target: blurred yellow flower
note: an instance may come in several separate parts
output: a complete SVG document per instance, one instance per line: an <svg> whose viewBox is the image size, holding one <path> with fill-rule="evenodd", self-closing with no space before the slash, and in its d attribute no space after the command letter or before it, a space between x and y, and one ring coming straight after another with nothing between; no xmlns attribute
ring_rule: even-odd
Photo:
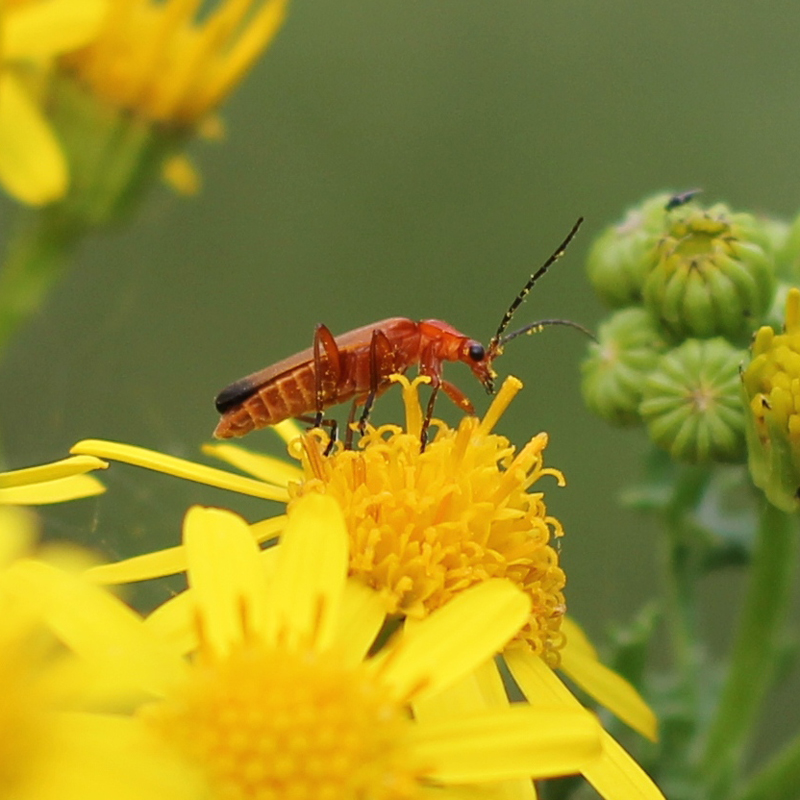
<svg viewBox="0 0 800 800"><path fill-rule="evenodd" d="M279 547L260 552L245 521L229 511L193 507L183 523L190 589L161 606L145 621L134 622L129 608L102 590L63 576L61 587L49 592L46 616L68 645L89 657L102 656L109 671L123 674L152 700L139 706L135 717L120 721L149 732L150 742L127 751L128 765L156 777L152 757L173 759L171 775L184 774L178 787L152 787L158 797L242 800L253 797L342 800L364 797L391 800L429 796L458 798L479 788L483 797L532 797L531 779L572 773L599 756L601 730L593 716L581 708L510 706L497 707L469 687L471 676L525 621L531 602L508 581L492 580L466 591L372 656L369 651L385 620L380 596L347 576L348 536L341 511L332 499L313 493L293 506ZM483 689L497 693L503 689L484 680ZM435 698L449 693L448 710Z"/></svg>
<svg viewBox="0 0 800 800"><path fill-rule="evenodd" d="M543 493L528 491L542 477L550 475L563 482L560 472L543 467L544 433L534 437L519 452L506 438L491 432L522 384L514 378L506 381L483 420L466 416L455 430L434 419L435 436L422 453L419 444L423 417L418 398L419 381L397 376L403 388L407 419L405 429L392 425L370 430L357 451L340 450L324 457L324 444L315 433L301 437L294 422L276 426L303 469L229 444L210 445L204 449L256 477L246 478L126 445L97 441L80 442L71 452L122 461L257 496L294 504L319 492L335 498L345 514L350 542L350 573L379 594L385 613L406 618L406 627L445 606L470 587L502 577L515 583L530 599L531 611L516 637L504 648L503 657L529 703L581 708L579 702L555 674L558 667L588 693L647 738L656 738L656 719L634 688L602 664L577 625L565 622L564 576L550 538L561 535L560 523L547 513ZM583 773L606 798L661 797L660 792L631 757L607 734L603 734L604 757L583 768ZM92 569L91 578L102 583L137 580L186 569L186 552L179 547ZM252 525L252 536L260 542L279 535L286 522L281 515Z"/></svg>
<svg viewBox="0 0 800 800"><path fill-rule="evenodd" d="M37 102L36 85L54 57L86 45L98 33L106 7L106 0L5 0L0 9L0 183L16 200L33 205L43 205L64 196L68 183L68 169L58 141Z"/></svg>
<svg viewBox="0 0 800 800"><path fill-rule="evenodd" d="M194 126L210 114L240 81L272 40L283 22L288 0L220 0L202 4L197 0L116 0L111 6L97 40L90 46L64 60L64 66L96 95L115 107L127 109L148 120L180 127Z"/></svg>

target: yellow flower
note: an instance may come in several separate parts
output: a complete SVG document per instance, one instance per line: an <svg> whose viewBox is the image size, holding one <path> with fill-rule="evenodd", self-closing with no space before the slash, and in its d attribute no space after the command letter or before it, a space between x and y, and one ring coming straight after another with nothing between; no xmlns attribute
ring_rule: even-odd
<svg viewBox="0 0 800 800"><path fill-rule="evenodd" d="M285 16L287 0L219 0L201 5L197 0L116 0L111 6L100 34L93 44L64 60L65 68L96 95L115 107L130 110L148 120L180 127L194 126L215 109L241 80L278 31Z"/></svg>
<svg viewBox="0 0 800 800"><path fill-rule="evenodd" d="M0 8L0 139L0 184L19 201L34 205L46 204L63 196L67 188L68 170L60 145L37 103L35 95L35 83L52 58L85 45L96 35L106 9L105 0L6 0Z"/></svg>
<svg viewBox="0 0 800 800"><path fill-rule="evenodd" d="M503 691L488 679L479 684L471 676L522 625L531 607L528 598L507 581L491 580L465 592L373 656L368 654L385 618L379 596L347 577L348 538L341 512L330 498L313 494L293 506L279 547L260 552L245 521L229 511L193 507L183 525L190 589L160 607L145 621L134 621L130 610L110 594L67 577L48 596L47 619L71 647L89 657L104 657L108 671L121 671L153 700L140 705L128 725L149 731L150 742L127 751L129 769L156 775L149 760L154 753L173 760L171 775L184 771L184 781L164 797L230 800L263 798L400 800L425 796L458 797L481 786L489 797L520 797L531 796L530 778L568 774L599 757L601 728L586 710L490 704L482 693ZM444 711L442 694L463 699ZM50 588L60 579L47 575Z"/></svg>
<svg viewBox="0 0 800 800"><path fill-rule="evenodd" d="M511 378L504 385L483 420L466 417L455 430L435 420L436 435L422 454L419 445L422 416L415 383L401 377L407 416L405 429L390 425L368 432L359 451L339 451L327 458L314 435L299 439L294 423L282 423L278 430L290 443L290 452L301 459L303 470L228 444L209 446L205 450L261 479L245 478L130 446L98 441L80 442L72 451L130 463L195 480L293 504L303 497L322 492L336 498L344 511L350 537L350 572L379 593L385 612L419 620L455 599L467 588L501 576L514 582L530 597L532 610L523 629L502 652L506 663L530 703L554 703L579 709L579 703L553 671L558 666L578 685L642 734L655 739L657 722L647 705L628 683L603 665L577 625L564 623L563 573L549 538L562 532L558 521L547 514L542 493L528 491L539 478L549 474L561 480L560 473L541 465L546 436L538 435L517 453L507 439L491 431L522 384ZM662 796L638 765L608 734L603 735L604 757L582 771L606 798ZM102 582L137 580L186 569L186 551L179 547L94 569L91 577ZM258 542L278 535L285 524L284 516L254 524L252 532Z"/></svg>
<svg viewBox="0 0 800 800"><path fill-rule="evenodd" d="M787 294L784 332L778 334L769 326L762 327L755 335L751 349L751 360L742 373L745 406L748 411L746 422L749 468L754 481L764 492L773 504L785 511L792 512L800 507L800 386L800 288L791 288Z"/></svg>

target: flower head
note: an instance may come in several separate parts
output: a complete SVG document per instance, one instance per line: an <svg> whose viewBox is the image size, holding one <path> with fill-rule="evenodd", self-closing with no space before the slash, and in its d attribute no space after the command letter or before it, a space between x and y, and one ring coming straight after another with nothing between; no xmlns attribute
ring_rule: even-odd
<svg viewBox="0 0 800 800"><path fill-rule="evenodd" d="M547 708L492 706L469 688L470 676L524 623L530 601L507 581L490 581L468 591L373 656L368 654L384 619L379 596L347 577L348 538L341 513L332 499L313 494L293 505L280 547L260 552L245 521L228 511L195 507L188 512L184 527L190 590L167 602L146 621L135 620L127 607L104 591L62 580L62 593L71 595L71 608L65 608L58 590L50 594L47 614L68 644L80 652L99 650L149 696L127 723L148 731L149 747L139 746L128 753L130 765L147 765L154 747L186 776L176 797L232 800L256 797L341 800L363 797L391 800L424 796L425 788L463 787L562 774L578 769L600 756L600 728L590 714L552 702ZM462 700L446 714L436 698L458 686ZM104 620L102 631L92 625L97 616Z"/></svg>
<svg viewBox="0 0 800 800"><path fill-rule="evenodd" d="M0 184L19 201L33 205L41 205L59 198L66 192L68 181L68 169L58 141L39 105L38 88L48 63L57 56L85 45L97 34L106 9L105 0L18 0L0 5Z"/></svg>
<svg viewBox="0 0 800 800"><path fill-rule="evenodd" d="M311 437L297 441L294 450L302 460L306 480L289 486L293 498L320 491L336 499L344 511L351 542L350 572L381 593L388 613L420 619L470 586L498 576L512 580L532 599L533 611L520 637L552 664L557 664L562 638L559 629L564 610L564 575L550 540L563 534L559 521L548 514L542 491L528 491L544 477L552 476L563 486L562 473L542 464L548 435L540 433L518 452L506 437L492 433L492 427L522 385L514 378L505 383L484 421L465 416L455 430L439 424L434 438L421 453L420 436L422 415L417 394L418 379L412 384L401 376L408 418L405 430L393 424L370 430L357 450L340 450L323 459L319 440Z"/></svg>
<svg viewBox="0 0 800 800"><path fill-rule="evenodd" d="M198 0L124 0L112 4L96 42L65 60L65 66L83 84L115 108L127 109L148 120L176 126L193 126L214 110L238 83L271 41L280 27L285 15L287 0L219 0L202 8Z"/></svg>
<svg viewBox="0 0 800 800"><path fill-rule="evenodd" d="M765 493L773 504L786 511L793 511L800 507L800 289L792 288L787 293L784 332L777 335L771 327L762 327L755 336L751 350L751 359L742 376L747 415L747 440L750 471L754 481Z"/></svg>

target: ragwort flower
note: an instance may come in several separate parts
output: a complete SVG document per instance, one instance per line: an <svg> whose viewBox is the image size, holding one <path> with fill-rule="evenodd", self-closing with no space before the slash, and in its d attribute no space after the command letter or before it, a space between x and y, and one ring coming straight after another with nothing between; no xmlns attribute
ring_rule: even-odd
<svg viewBox="0 0 800 800"><path fill-rule="evenodd" d="M800 508L800 289L792 288L787 293L784 331L778 334L769 326L762 327L754 337L750 362L742 372L749 468L754 482L774 505L790 513Z"/></svg>
<svg viewBox="0 0 800 800"><path fill-rule="evenodd" d="M448 799L482 786L490 797L531 797L530 778L570 773L591 762L600 752L600 727L584 710L489 705L470 676L524 623L531 601L508 582L495 580L478 585L394 640L375 657L367 654L385 618L379 596L347 577L348 537L340 509L330 498L311 494L292 507L280 547L259 551L248 525L231 511L192 507L183 525L190 588L154 612L147 621L135 621L129 609L106 592L65 577L61 589L49 593L48 619L76 652L103 653L109 670L122 670L152 700L139 705L128 725L148 730L150 747L129 750L129 766L146 765L157 744L159 754L173 759L174 775L184 769L184 782L166 797L230 800L262 798L402 800L430 795ZM439 696L445 692L462 696L457 709L445 712ZM497 690L484 679L481 691Z"/></svg>
<svg viewBox="0 0 800 800"><path fill-rule="evenodd" d="M350 541L350 573L379 593L385 612L412 621L425 618L472 586L500 577L513 581L531 600L532 613L513 641L504 648L503 657L530 703L552 702L577 708L580 704L553 672L558 668L639 732L655 739L656 725L653 714L630 684L602 665L576 624L564 625L564 575L550 539L561 534L561 524L547 512L542 493L528 491L539 478L550 475L563 482L560 472L543 467L542 456L547 436L539 434L517 453L509 441L491 431L522 384L514 379L507 380L483 420L467 416L455 430L434 419L435 436L421 454L419 444L423 418L417 393L421 378L411 383L401 376L407 417L405 429L391 425L369 431L358 451L339 450L329 457L315 434L298 439L294 423L281 423L280 430L290 442L290 453L301 460L302 470L228 444L210 446L205 449L260 479L247 479L127 445L95 441L80 442L72 451L119 460L232 489L237 481L250 494L289 501L289 507L308 495L322 493L335 497L345 513ZM604 757L582 771L606 798L662 796L642 770L608 734L604 734ZM174 548L92 570L93 579L103 582L138 580L187 568L185 550ZM278 534L286 521L279 516L253 525L253 536L260 541Z"/></svg>
<svg viewBox="0 0 800 800"><path fill-rule="evenodd" d="M105 0L6 0L0 7L0 183L16 200L33 205L42 205L61 197L67 189L68 169L57 138L39 106L36 87L49 63L54 57L86 45L98 31L105 11Z"/></svg>

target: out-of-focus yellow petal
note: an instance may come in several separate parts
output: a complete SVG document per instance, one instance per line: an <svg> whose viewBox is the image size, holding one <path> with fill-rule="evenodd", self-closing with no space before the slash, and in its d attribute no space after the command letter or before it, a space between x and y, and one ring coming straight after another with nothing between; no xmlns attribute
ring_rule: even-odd
<svg viewBox="0 0 800 800"><path fill-rule="evenodd" d="M186 590L174 596L154 610L145 620L145 626L156 636L160 639L168 641L181 653L188 653L196 649L199 644L199 638L195 612L196 606L194 594L191 590Z"/></svg>
<svg viewBox="0 0 800 800"><path fill-rule="evenodd" d="M398 698L412 697L416 701L420 701L429 694L437 692L463 677L501 649L523 626L530 612L531 600L510 582L497 579L479 584L459 594L406 634L394 650L391 657L379 662L383 680L392 685Z"/></svg>
<svg viewBox="0 0 800 800"><path fill-rule="evenodd" d="M533 708L522 703L508 708L454 716L436 721L421 722L414 728L413 743L415 756L432 766L430 777L447 782L486 782L524 777L544 778L577 772L600 756L602 728L587 710Z"/></svg>
<svg viewBox="0 0 800 800"><path fill-rule="evenodd" d="M177 477L259 498L273 500L284 503L288 501L288 494L284 488L271 485L258 481L143 448L120 443L100 440L82 440L71 449L72 454L86 454L121 462L168 474Z"/></svg>
<svg viewBox="0 0 800 800"><path fill-rule="evenodd" d="M167 159L162 166L162 179L178 194L189 197L197 195L201 188L202 180L198 171L189 157L184 154L177 154Z"/></svg>
<svg viewBox="0 0 800 800"><path fill-rule="evenodd" d="M269 613L263 635L270 645L281 641L291 648L301 642L321 650L329 646L335 638L347 574L348 558L348 537L343 515L336 501L324 495L310 494L295 502L291 507L287 524L278 547L276 572L269 588Z"/></svg>
<svg viewBox="0 0 800 800"><path fill-rule="evenodd" d="M102 494L106 490L102 483L90 475L73 475L73 476L21 486L6 488L0 488L0 505L42 505L58 503Z"/></svg>
<svg viewBox="0 0 800 800"><path fill-rule="evenodd" d="M127 684L157 695L163 694L185 676L185 665L174 649L154 639L144 627L141 618L123 603L106 591L79 578L38 561L18 561L11 567L15 580L42 599L44 619L57 636L72 650L89 661L106 666L109 674L117 676L121 684Z"/></svg>
<svg viewBox="0 0 800 800"><path fill-rule="evenodd" d="M302 435L303 431L299 424L292 419L287 419L273 426L273 430L288 444Z"/></svg>
<svg viewBox="0 0 800 800"><path fill-rule="evenodd" d="M604 732L602 738L603 753L600 759L593 762L582 769L583 774L601 796L609 800L665 800L664 796L652 780L632 757L608 733Z"/></svg>
<svg viewBox="0 0 800 800"><path fill-rule="evenodd" d="M13 75L6 73L0 75L0 184L17 200L32 205L43 205L62 197L67 190L68 176L67 165L59 144L40 111Z"/></svg>
<svg viewBox="0 0 800 800"><path fill-rule="evenodd" d="M5 488L43 482L85 473L99 469L107 469L108 463L100 459L90 456L75 456L46 464L4 472L0 472L0 488Z"/></svg>
<svg viewBox="0 0 800 800"><path fill-rule="evenodd" d="M98 32L107 8L106 0L41 0L18 8L4 19L3 57L10 60L21 59L34 59L57 55L80 47L91 41Z"/></svg>
<svg viewBox="0 0 800 800"><path fill-rule="evenodd" d="M198 775L185 761L178 759L155 737L141 720L131 716L91 713L61 713L52 717L47 764L50 769L42 771L41 784L32 787L21 796L38 800L64 800L69 797L85 800L101 800L112 797L116 800L140 800L144 797L190 800L202 796L203 786ZM56 771L59 780L48 779L49 771Z"/></svg>
<svg viewBox="0 0 800 800"><path fill-rule="evenodd" d="M489 659L481 664L469 674L442 690L413 703L414 717L419 720L435 720L456 714L483 710L489 708L500 709L509 707L508 697L494 659Z"/></svg>
<svg viewBox="0 0 800 800"><path fill-rule="evenodd" d="M217 657L224 658L232 648L244 641L246 634L244 627L245 621L257 631L263 624L262 616L266 613L266 587L259 557L259 550L250 533L248 524L239 516L227 510L194 506L188 511L184 523L184 542L187 552L189 582L202 624L203 642Z"/></svg>
<svg viewBox="0 0 800 800"><path fill-rule="evenodd" d="M343 596L340 617L336 633L336 649L344 663L355 665L363 660L377 636L385 619L385 610L383 602L379 594L356 579L349 579L346 584Z"/></svg>
<svg viewBox="0 0 800 800"><path fill-rule="evenodd" d="M85 577L93 583L106 585L127 583L161 577L185 571L187 563L185 549L182 545L137 556L117 562L95 566L86 571Z"/></svg>
<svg viewBox="0 0 800 800"><path fill-rule="evenodd" d="M205 444L202 449L205 454L218 458L260 480L279 486L286 486L291 482L299 482L304 480L304 473L301 468L285 460L249 451L237 445L225 444Z"/></svg>
<svg viewBox="0 0 800 800"><path fill-rule="evenodd" d="M633 686L622 677L604 665L598 660L596 652L575 622L564 619L563 631L566 635L566 644L561 653L561 669L579 686L602 705L640 733L654 742L657 738L657 720L653 712Z"/></svg>
<svg viewBox="0 0 800 800"><path fill-rule="evenodd" d="M4 567L28 551L36 540L37 528L34 515L30 512L24 509L7 506L5 507L0 504L0 568Z"/></svg>

